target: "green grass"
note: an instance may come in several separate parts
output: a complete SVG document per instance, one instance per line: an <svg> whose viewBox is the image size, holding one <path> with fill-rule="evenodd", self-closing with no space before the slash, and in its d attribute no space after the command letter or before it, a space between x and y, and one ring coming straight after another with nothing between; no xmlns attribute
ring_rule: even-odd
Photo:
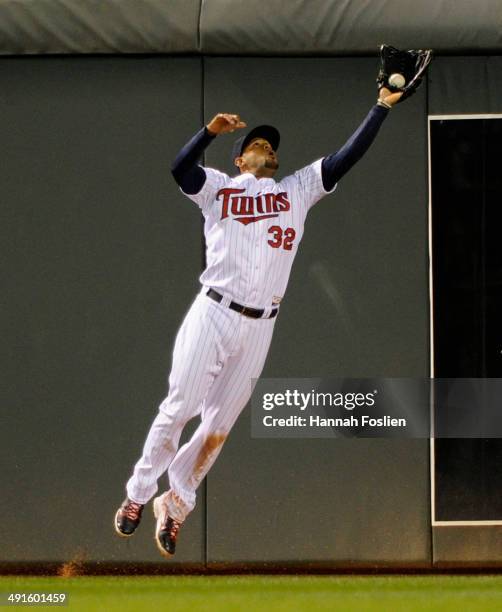
<svg viewBox="0 0 502 612"><path fill-rule="evenodd" d="M11 590L19 592L68 592L70 605L59 609L71 611L129 612L147 610L168 610L174 612L216 611L221 612L301 611L330 610L346 612L409 612L422 611L461 612L488 612L502 610L502 576L231 576L94 577L73 577L75 578L0 577L0 591L4 593Z"/></svg>

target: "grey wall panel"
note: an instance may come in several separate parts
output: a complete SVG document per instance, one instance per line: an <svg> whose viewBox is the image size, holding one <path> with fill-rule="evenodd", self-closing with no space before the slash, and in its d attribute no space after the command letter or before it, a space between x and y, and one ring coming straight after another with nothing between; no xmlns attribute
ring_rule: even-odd
<svg viewBox="0 0 502 612"><path fill-rule="evenodd" d="M423 440L394 441L386 440L251 440L249 414L244 413L235 427L208 479L207 499L208 509L208 564L235 563L323 563L332 566L428 566L431 556L428 516L427 443Z"/></svg>
<svg viewBox="0 0 502 612"><path fill-rule="evenodd" d="M437 58L431 65L430 69L429 102L429 114L471 114L502 113L502 57L492 57Z"/></svg>
<svg viewBox="0 0 502 612"><path fill-rule="evenodd" d="M502 567L502 525L492 526L467 526L434 527L433 531L434 553L434 563L436 567Z"/></svg>
<svg viewBox="0 0 502 612"><path fill-rule="evenodd" d="M425 90L421 90L414 98L392 111L368 155L342 180L336 193L315 206L307 218L306 231L280 314L264 375L277 377L342 376L427 376L428 368L427 196ZM428 450L427 441L252 441L245 416L233 432L208 480L208 561L311 560L424 563L429 559ZM279 152L281 176L338 148L359 124L375 100L374 78L377 62L366 59L213 59L205 61L206 121L217 111L237 112L251 125L264 122L276 125L283 135ZM228 170L228 156L233 136L223 136L211 144L206 164ZM388 531L389 516L394 528Z"/></svg>
<svg viewBox="0 0 502 612"><path fill-rule="evenodd" d="M499 0L487 0L477 3L467 0L448 1L424 0L417 2L413 0L315 0L307 2L300 0L271 0L265 12L259 0L213 0L203 3L201 17L201 47L203 52L234 55L251 54L281 55L374 53L382 42L405 48L433 48L438 52L451 52L458 53L462 50L489 50L500 53L502 46L502 14Z"/></svg>
<svg viewBox="0 0 502 612"><path fill-rule="evenodd" d="M343 376L428 376L428 275L427 252L427 191L425 87L412 98L392 111L366 157L342 180L334 194L325 198L311 210L276 329L269 361L278 365L266 371L277 376L313 376L337 374ZM373 80L376 62L368 59L229 59L206 59L206 120L221 109L239 113L250 125L266 122L277 126L282 133L279 175L284 175L339 148L358 126L376 99ZM217 139L207 152L207 164L231 171L228 160L233 137L228 135Z"/></svg>
<svg viewBox="0 0 502 612"><path fill-rule="evenodd" d="M5 0L0 5L0 53L6 54L115 53L180 53L195 52L198 48L198 29L201 0L83 0Z"/></svg>
<svg viewBox="0 0 502 612"><path fill-rule="evenodd" d="M2 503L8 511L3 518L0 551L1 560L67 560L80 548L92 560L158 560L150 514L133 542L123 543L112 531L113 512L124 497L124 483L140 453L147 430L165 393L175 332L196 291L201 259L200 214L181 196L169 172L169 164L187 135L200 120L201 69L199 59L50 59L3 59L0 63L2 86L0 122L3 156L0 168L3 263L2 300L2 370L0 446ZM203 553L203 502L187 524L185 544L178 557L180 561L201 561Z"/></svg>

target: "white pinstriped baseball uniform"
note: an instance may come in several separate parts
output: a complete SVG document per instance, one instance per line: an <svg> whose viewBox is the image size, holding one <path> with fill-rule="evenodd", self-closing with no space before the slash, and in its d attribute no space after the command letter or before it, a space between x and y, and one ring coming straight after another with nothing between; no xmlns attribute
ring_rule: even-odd
<svg viewBox="0 0 502 612"><path fill-rule="evenodd" d="M169 394L161 404L144 446L143 453L127 485L128 498L143 505L157 492L157 479L167 470L171 487L166 499L169 515L181 523L195 506L197 488L214 462L233 424L249 400L252 390L251 380L260 377L269 348L276 318L268 318L284 296L294 258L303 234L305 218L311 206L329 192L323 188L320 159L278 182L270 178L257 178L249 172L232 178L214 169L205 168L206 182L196 195L186 195L199 205L205 219L204 231L207 245L207 266L200 278L202 289L187 314L176 338L169 382ZM187 421L199 414L201 422L191 439L178 450L180 435ZM253 319L228 308L231 301L247 307L264 310L263 318ZM205 295L210 288L224 297L219 303Z"/></svg>

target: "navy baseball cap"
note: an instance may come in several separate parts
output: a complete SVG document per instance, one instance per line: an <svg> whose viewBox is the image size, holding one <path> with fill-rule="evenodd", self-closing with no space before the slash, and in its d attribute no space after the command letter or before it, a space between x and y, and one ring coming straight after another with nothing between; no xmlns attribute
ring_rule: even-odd
<svg viewBox="0 0 502 612"><path fill-rule="evenodd" d="M280 133L275 127L268 125L261 125L254 128L234 142L232 153L231 164L233 165L236 158L241 156L242 152L251 141L256 138L262 138L268 141L274 150L277 151L280 141Z"/></svg>

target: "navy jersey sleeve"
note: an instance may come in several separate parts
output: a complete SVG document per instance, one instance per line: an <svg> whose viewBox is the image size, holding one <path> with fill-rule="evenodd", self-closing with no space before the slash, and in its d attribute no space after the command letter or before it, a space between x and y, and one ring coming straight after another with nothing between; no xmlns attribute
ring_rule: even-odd
<svg viewBox="0 0 502 612"><path fill-rule="evenodd" d="M323 159L321 168L323 185L326 191L331 191L336 184L353 166L366 152L374 140L383 122L388 114L389 109L379 105L374 105L362 123L350 138L339 151L328 156Z"/></svg>
<svg viewBox="0 0 502 612"><path fill-rule="evenodd" d="M197 163L204 151L214 139L216 136L209 133L205 126L183 147L176 157L172 165L171 169L173 176L177 183L186 194L197 194L202 188L206 180L206 173L203 167Z"/></svg>

